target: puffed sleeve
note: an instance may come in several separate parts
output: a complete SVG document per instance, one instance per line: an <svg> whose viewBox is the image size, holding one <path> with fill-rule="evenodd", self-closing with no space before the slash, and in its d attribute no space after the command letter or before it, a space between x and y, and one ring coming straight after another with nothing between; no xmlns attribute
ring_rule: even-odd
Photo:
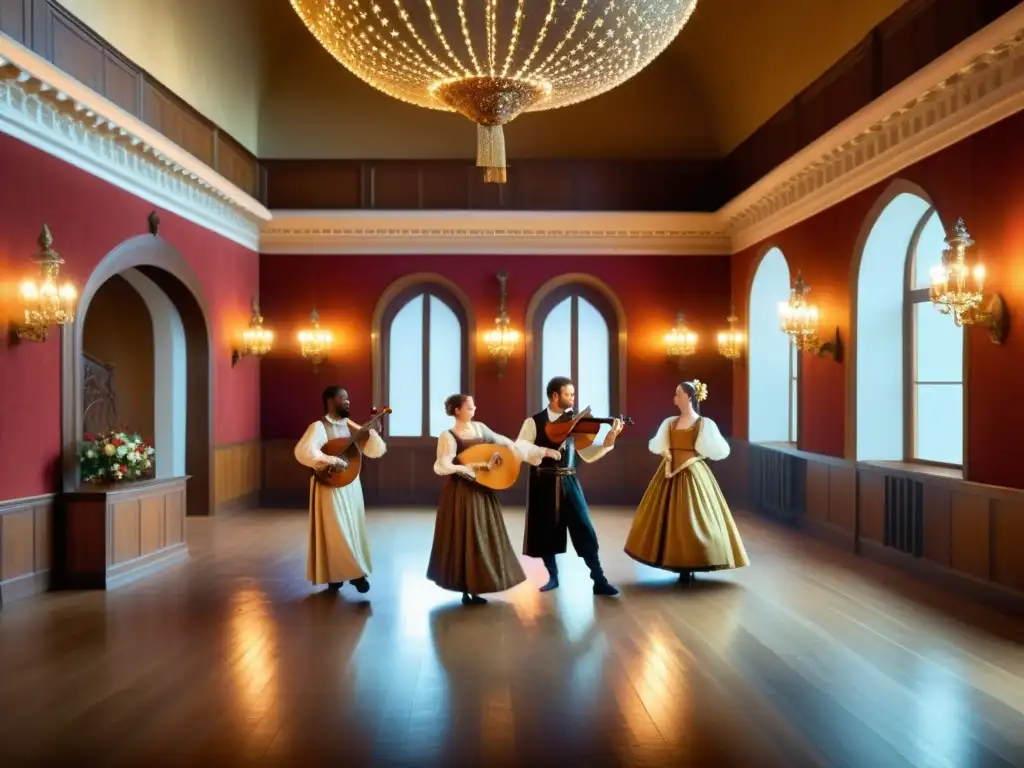
<svg viewBox="0 0 1024 768"><path fill-rule="evenodd" d="M322 423L318 421L310 425L294 449L294 456L299 463L311 469L318 469L336 464L336 458L323 453L321 449L327 441L326 431Z"/></svg>
<svg viewBox="0 0 1024 768"><path fill-rule="evenodd" d="M697 453L712 461L718 461L727 458L730 454L730 446L721 434L715 422L708 418L702 417L698 436L695 445L695 449Z"/></svg>
<svg viewBox="0 0 1024 768"><path fill-rule="evenodd" d="M515 443L515 445L524 461L533 466L539 466L545 456L545 449L536 446L536 424L532 418L527 418L522 425L519 435Z"/></svg>

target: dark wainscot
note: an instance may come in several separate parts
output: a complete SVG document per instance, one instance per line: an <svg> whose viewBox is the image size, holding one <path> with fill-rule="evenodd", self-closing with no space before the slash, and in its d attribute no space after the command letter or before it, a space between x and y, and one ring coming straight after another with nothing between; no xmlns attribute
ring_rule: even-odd
<svg viewBox="0 0 1024 768"><path fill-rule="evenodd" d="M55 554L54 587L58 589L111 589L161 567L186 560L188 556L185 532L186 488L187 476L112 486L85 487L60 497L55 520L54 543Z"/></svg>

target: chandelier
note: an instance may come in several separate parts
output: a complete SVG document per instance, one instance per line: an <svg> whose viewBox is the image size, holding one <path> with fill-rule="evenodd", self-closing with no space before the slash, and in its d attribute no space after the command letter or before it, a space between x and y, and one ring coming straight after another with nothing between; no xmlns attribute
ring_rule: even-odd
<svg viewBox="0 0 1024 768"><path fill-rule="evenodd" d="M637 74L668 46L686 24L698 0L421 0L290 0L293 8L322 46L357 77L390 96L418 106L459 113L477 124L477 165L484 168L484 181L504 184L506 178L503 126L524 112L554 109L590 99L619 85Z"/></svg>
<svg viewBox="0 0 1024 768"><path fill-rule="evenodd" d="M333 342L333 335L328 331L321 329L319 325L319 313L314 309L311 313L312 329L301 331L298 336L302 356L311 361L315 369L324 361Z"/></svg>
<svg viewBox="0 0 1024 768"><path fill-rule="evenodd" d="M53 247L53 236L45 223L37 241L39 248L32 258L40 267L41 281L25 280L19 288L24 315L24 323L15 329L18 339L43 343L47 339L50 326L70 325L74 321L78 296L75 287L69 282L58 287L57 283L61 267L65 262L63 258Z"/></svg>
<svg viewBox="0 0 1024 768"><path fill-rule="evenodd" d="M495 320L495 328L484 335L490 356L495 359L498 369L498 378L502 377L505 365L518 344L519 334L516 330L509 328L510 320L506 308L506 291L507 273L502 272L497 275L500 287L500 302L499 313Z"/></svg>
<svg viewBox="0 0 1024 768"><path fill-rule="evenodd" d="M941 264L931 269L930 299L941 314L952 315L956 327L975 325L988 325L993 343L1001 344L1005 337L1007 316L1002 298L998 293L993 295L987 309L981 309L984 298L985 266L979 262L971 266L967 258L967 250L975 245L961 217L954 226L954 234L944 239L948 246L943 252Z"/></svg>
<svg viewBox="0 0 1024 768"><path fill-rule="evenodd" d="M254 296L252 300L252 315L249 328L242 332L242 344L240 349L234 351L232 355L232 368L236 365L241 357L250 356L260 357L267 354L271 351L273 343L273 332L263 327L264 319L259 310L258 298Z"/></svg>
<svg viewBox="0 0 1024 768"><path fill-rule="evenodd" d="M733 304L730 304L730 314L727 320L730 330L718 333L718 345L719 353L728 360L736 360L741 356L744 339L744 334L735 329L735 323L739 320L735 315Z"/></svg>
<svg viewBox="0 0 1024 768"><path fill-rule="evenodd" d="M811 287L802 279L802 272L798 271L790 293L789 301L780 303L779 307L781 330L790 337L798 351L813 353L820 357L829 352L837 362L840 355L840 343L838 327L834 340L822 342L818 334L819 312L817 307L808 303L807 296Z"/></svg>
<svg viewBox="0 0 1024 768"><path fill-rule="evenodd" d="M698 336L686 326L684 314L680 311L677 315L676 324L672 330L665 335L665 342L669 358L675 360L681 369L686 357L694 355Z"/></svg>

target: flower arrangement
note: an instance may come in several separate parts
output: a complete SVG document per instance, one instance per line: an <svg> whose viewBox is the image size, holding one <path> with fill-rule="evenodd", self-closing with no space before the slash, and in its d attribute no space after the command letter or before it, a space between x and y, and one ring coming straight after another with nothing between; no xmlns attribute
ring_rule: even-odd
<svg viewBox="0 0 1024 768"><path fill-rule="evenodd" d="M94 483L111 483L124 480L137 480L150 476L153 472L155 460L155 448L143 440L140 434L122 431L113 431L96 435L86 434L79 452L80 471L83 482Z"/></svg>

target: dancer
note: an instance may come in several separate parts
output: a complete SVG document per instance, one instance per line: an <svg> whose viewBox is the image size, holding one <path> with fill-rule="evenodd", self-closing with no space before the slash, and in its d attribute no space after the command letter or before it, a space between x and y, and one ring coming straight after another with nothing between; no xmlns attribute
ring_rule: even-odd
<svg viewBox="0 0 1024 768"><path fill-rule="evenodd" d="M575 404L575 387L570 378L556 377L549 381L546 389L548 404L546 409L524 421L516 444L524 458L531 466L529 478L524 555L543 559L550 580L539 590L545 592L558 588L559 584L556 555L565 553L567 548L567 533L571 537L574 549L589 567L595 595L613 596L620 593L605 577L598 555L599 545L575 466L576 455L588 463L598 460L614 447L614 441L623 428L622 422L616 418L602 445L593 445L576 452L572 436L564 442L561 451L547 436L544 427L549 422L572 419L569 413Z"/></svg>
<svg viewBox="0 0 1024 768"><path fill-rule="evenodd" d="M625 545L625 553L640 563L680 574L680 584L690 584L697 572L746 567L749 561L727 503L706 460L721 460L728 457L730 450L714 421L700 415L699 405L707 396L707 386L698 380L677 385L673 401L680 414L665 420L649 444L649 451L663 458L641 501Z"/></svg>
<svg viewBox="0 0 1024 768"><path fill-rule="evenodd" d="M307 578L315 585L327 583L331 591L338 591L347 580L362 594L370 589L367 577L371 571L370 550L366 532L364 499L359 477L344 487L336 488L318 481L314 475L310 482L308 559L307 564ZM329 386L323 391L322 400L326 416L310 425L293 452L299 463L315 471L330 466L346 467L348 463L342 458L324 454L321 449L331 439L350 437L361 426L348 419L351 405L347 391L342 386ZM386 451L386 445L377 432L371 428L362 454L369 458L380 458Z"/></svg>
<svg viewBox="0 0 1024 768"><path fill-rule="evenodd" d="M526 576L510 543L496 492L474 481L475 475L471 468L457 463L457 456L472 445L490 443L508 447L519 453L514 443L506 437L493 432L484 424L473 420L476 409L474 397L456 393L445 400L445 412L454 418L453 427L439 435L434 472L447 478L438 504L433 543L426 577L445 590L462 592L462 604L483 604L488 601L480 595L507 590L526 580Z"/></svg>

